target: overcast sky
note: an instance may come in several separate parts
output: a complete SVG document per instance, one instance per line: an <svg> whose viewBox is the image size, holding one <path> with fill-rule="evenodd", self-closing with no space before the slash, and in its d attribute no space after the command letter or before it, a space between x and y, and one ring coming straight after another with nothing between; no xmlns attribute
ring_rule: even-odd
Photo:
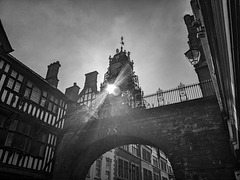
<svg viewBox="0 0 240 180"><path fill-rule="evenodd" d="M124 37L125 46L124 49L131 52L131 58L134 62L134 69L139 78L140 85L145 94L155 93L158 88L166 90L176 87L181 82L185 84L189 84L197 82L197 77L193 67L187 61L183 54L188 50L187 41L187 31L183 19L183 15L191 13L190 6L190 0L0 0L0 17L14 51L12 55L18 59L45 78L47 70L47 65L55 61L59 61L61 65L59 76L59 89L64 92L66 88L72 86L75 81L83 89L85 78L85 74L96 70L99 72L98 79L98 86L103 81L104 73L107 71L109 55L114 56L116 48L120 48L120 36Z"/></svg>

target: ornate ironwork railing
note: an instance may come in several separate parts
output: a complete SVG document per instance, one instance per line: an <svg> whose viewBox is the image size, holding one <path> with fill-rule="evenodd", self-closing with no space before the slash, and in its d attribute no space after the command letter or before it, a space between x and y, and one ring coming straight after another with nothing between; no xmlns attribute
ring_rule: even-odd
<svg viewBox="0 0 240 180"><path fill-rule="evenodd" d="M215 95L215 93L213 85L211 80L207 80L200 83L188 85L186 86L180 83L180 85L176 88L164 91L159 89L156 93L144 96L143 98L143 102L146 108L146 109L151 108L167 105L195 99L202 98L209 96Z"/></svg>

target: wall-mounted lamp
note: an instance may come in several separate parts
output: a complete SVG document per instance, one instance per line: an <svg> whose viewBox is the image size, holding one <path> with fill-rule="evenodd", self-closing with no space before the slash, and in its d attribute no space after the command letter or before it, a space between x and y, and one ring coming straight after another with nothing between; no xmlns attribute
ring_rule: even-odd
<svg viewBox="0 0 240 180"><path fill-rule="evenodd" d="M200 52L198 49L189 49L188 51L184 53L185 56L189 61L192 65L195 65L199 62L201 53Z"/></svg>

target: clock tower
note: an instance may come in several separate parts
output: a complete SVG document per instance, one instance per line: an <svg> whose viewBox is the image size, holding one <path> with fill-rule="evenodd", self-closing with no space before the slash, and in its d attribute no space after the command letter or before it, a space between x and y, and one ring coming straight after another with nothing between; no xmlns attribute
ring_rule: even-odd
<svg viewBox="0 0 240 180"><path fill-rule="evenodd" d="M101 85L101 92L106 91L108 94L106 99L103 105L103 109L111 109L109 105L115 105L115 115L116 113L116 107L118 110L122 108L118 106L124 106L129 108L127 109L134 108L143 107L142 96L142 92L140 87L139 86L138 76L136 75L135 74L133 64L134 66L134 62L133 62L130 57L130 53L125 50L123 50L124 43L123 41L123 37L121 37L121 43L120 41L121 46L120 50L116 48L116 53L113 57L109 56L109 66L107 72L106 72L104 77L104 81Z"/></svg>

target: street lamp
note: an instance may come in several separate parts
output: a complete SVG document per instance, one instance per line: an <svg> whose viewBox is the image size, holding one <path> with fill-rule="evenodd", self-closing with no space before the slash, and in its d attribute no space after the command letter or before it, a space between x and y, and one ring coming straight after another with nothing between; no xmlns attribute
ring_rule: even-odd
<svg viewBox="0 0 240 180"><path fill-rule="evenodd" d="M195 65L199 62L201 53L200 52L198 49L189 49L188 51L184 53L185 56L189 61L192 65Z"/></svg>

